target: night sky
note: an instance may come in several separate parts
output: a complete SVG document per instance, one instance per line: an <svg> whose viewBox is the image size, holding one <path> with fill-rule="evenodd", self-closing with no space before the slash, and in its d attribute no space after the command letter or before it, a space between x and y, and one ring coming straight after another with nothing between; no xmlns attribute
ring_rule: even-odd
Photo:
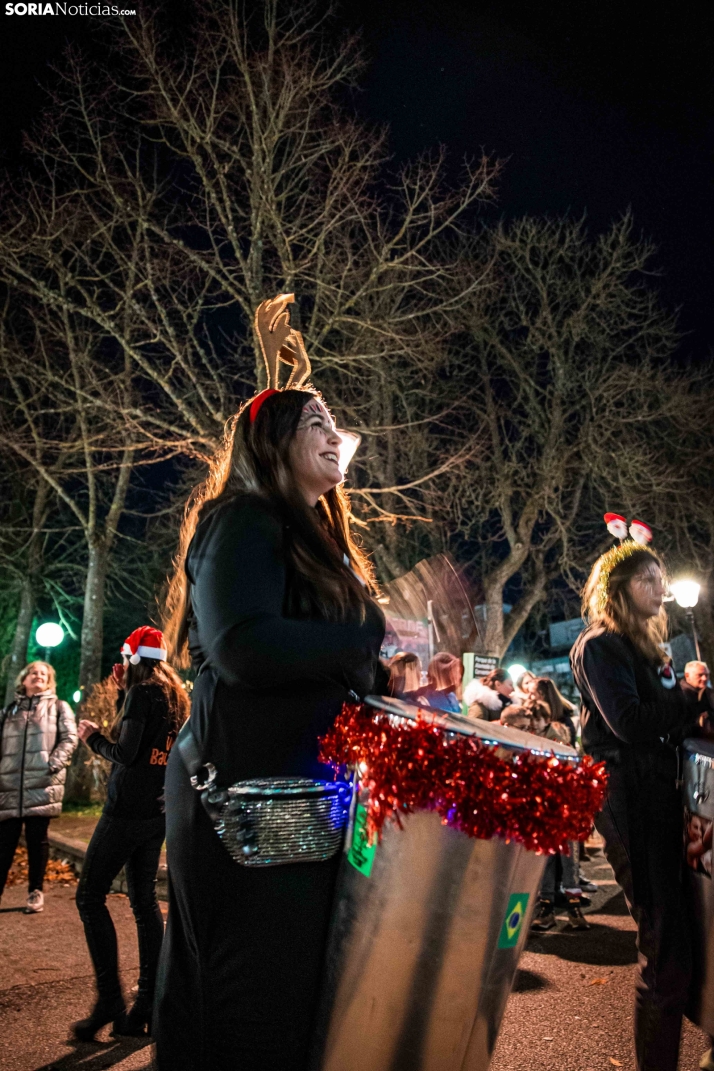
<svg viewBox="0 0 714 1071"><path fill-rule="evenodd" d="M486 215L585 213L596 230L632 207L637 228L659 246L655 265L664 273L659 284L668 304L682 306L680 325L688 332L681 352L706 360L714 345L712 289L713 93L714 21L703 16L704 7L671 2L663 6L593 0L552 0L542 3L447 0L348 0L339 7L338 24L361 30L370 64L355 103L365 118L390 125L393 152L397 161L441 143L447 145L455 173L464 154L477 155L482 148L506 160L497 206ZM60 56L65 39L90 45L92 18L8 17L0 3L0 138L7 164L16 167L21 129L31 122L43 102L37 81L47 78L47 62Z"/></svg>

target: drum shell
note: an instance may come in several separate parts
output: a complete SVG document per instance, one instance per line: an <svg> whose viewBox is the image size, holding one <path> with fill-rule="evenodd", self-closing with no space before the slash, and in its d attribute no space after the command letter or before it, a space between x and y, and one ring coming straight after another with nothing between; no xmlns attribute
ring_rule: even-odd
<svg viewBox="0 0 714 1071"><path fill-rule="evenodd" d="M487 1071L536 901L546 859L511 841L475 839L443 823L437 813L421 811L403 818L403 829L388 821L367 875L343 856L329 938L324 988L317 1022L311 1071ZM502 757L520 751L552 750L573 762L577 753L563 745L556 748L527 734L486 723L468 726L451 717L443 720L445 731L473 734L497 745ZM523 908L516 938L503 942L504 926L515 905ZM406 706L389 701L389 711L401 716Z"/></svg>
<svg viewBox="0 0 714 1071"><path fill-rule="evenodd" d="M314 1071L486 1071L529 926L546 860L512 842L473 839L443 824L436 813L420 812L405 818L403 830L388 824L375 854L369 878L343 857L329 942L324 994L318 1024ZM497 947L513 893L521 893L527 906L515 946Z"/></svg>

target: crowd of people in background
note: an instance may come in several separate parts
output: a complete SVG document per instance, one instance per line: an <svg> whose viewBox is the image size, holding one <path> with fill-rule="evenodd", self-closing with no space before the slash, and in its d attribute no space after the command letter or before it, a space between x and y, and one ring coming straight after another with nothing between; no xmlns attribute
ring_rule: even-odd
<svg viewBox="0 0 714 1071"><path fill-rule="evenodd" d="M463 714L471 719L495 722L572 746L577 742L576 707L558 689L549 677L537 677L527 670L514 682L505 669L496 667L484 677L475 678L463 687L464 666L461 659L447 652L440 652L431 659L425 673L418 655L412 652L398 652L389 661L390 693L399 699L448 713Z"/></svg>

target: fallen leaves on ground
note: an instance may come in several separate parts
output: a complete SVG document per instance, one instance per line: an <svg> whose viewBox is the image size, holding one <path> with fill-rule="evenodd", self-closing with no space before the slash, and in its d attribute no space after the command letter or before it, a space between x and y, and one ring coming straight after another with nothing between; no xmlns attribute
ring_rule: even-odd
<svg viewBox="0 0 714 1071"><path fill-rule="evenodd" d="M619 1067L623 1067L622 1062L612 1057L609 1058L611 1064L614 1066Z"/></svg>
<svg viewBox="0 0 714 1071"><path fill-rule="evenodd" d="M601 985L608 984L610 980L607 978L596 978L592 980L587 984L591 986L596 985Z"/></svg>
<svg viewBox="0 0 714 1071"><path fill-rule="evenodd" d="M49 859L45 875L45 882L68 885L77 883L77 879L74 869L71 864L64 860ZM6 884L9 886L27 883L28 879L28 856L26 847L18 846L13 861Z"/></svg>

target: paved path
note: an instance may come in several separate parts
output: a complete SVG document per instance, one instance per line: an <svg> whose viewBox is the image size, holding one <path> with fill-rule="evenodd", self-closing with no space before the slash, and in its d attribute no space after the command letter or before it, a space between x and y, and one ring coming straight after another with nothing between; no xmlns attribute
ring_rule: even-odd
<svg viewBox="0 0 714 1071"><path fill-rule="evenodd" d="M632 1040L632 994L635 957L634 930L620 893L601 855L586 868L602 885L589 916L593 928L585 933L553 932L531 940L522 959L515 992L511 996L490 1071L613 1071L613 1067L634 1071ZM105 1028L97 1045L68 1042L68 1024L88 1013L93 997L91 967L74 902L74 888L52 885L46 889L46 909L41 915L27 916L20 911L27 895L20 885L7 888L0 907L0 1068L4 1071L99 1071L108 1067L120 1071L150 1071L151 1047L139 1040L112 1041ZM119 935L124 986L127 994L136 981L138 958L135 929L128 901L123 895L112 895L108 901ZM698 1029L686 1023L680 1065L681 1071L695 1071L706 1042Z"/></svg>
<svg viewBox="0 0 714 1071"><path fill-rule="evenodd" d="M565 914L557 930L531 938L521 960L515 988L510 997L490 1071L611 1071L619 1067L626 1071L635 1071L632 1031L634 976L636 960L635 927L630 917L623 896L601 852L583 867L590 878L601 885L586 916L592 928L585 932L568 932L563 929ZM679 1071L696 1071L708 1041L697 1027L685 1021Z"/></svg>
<svg viewBox="0 0 714 1071"><path fill-rule="evenodd" d="M27 890L18 885L6 889L0 907L0 1068L4 1071L69 1071L74 1068L89 1071L111 1068L117 1071L147 1071L151 1066L151 1050L148 1042L137 1039L112 1040L109 1036L109 1027L100 1033L101 1044L68 1042L68 1024L88 1014L94 994L92 971L83 933L74 902L75 887L45 886L45 911L29 917L22 912ZM117 894L109 897L109 906L119 936L120 962L126 994L137 981L138 957L136 930L127 897Z"/></svg>

